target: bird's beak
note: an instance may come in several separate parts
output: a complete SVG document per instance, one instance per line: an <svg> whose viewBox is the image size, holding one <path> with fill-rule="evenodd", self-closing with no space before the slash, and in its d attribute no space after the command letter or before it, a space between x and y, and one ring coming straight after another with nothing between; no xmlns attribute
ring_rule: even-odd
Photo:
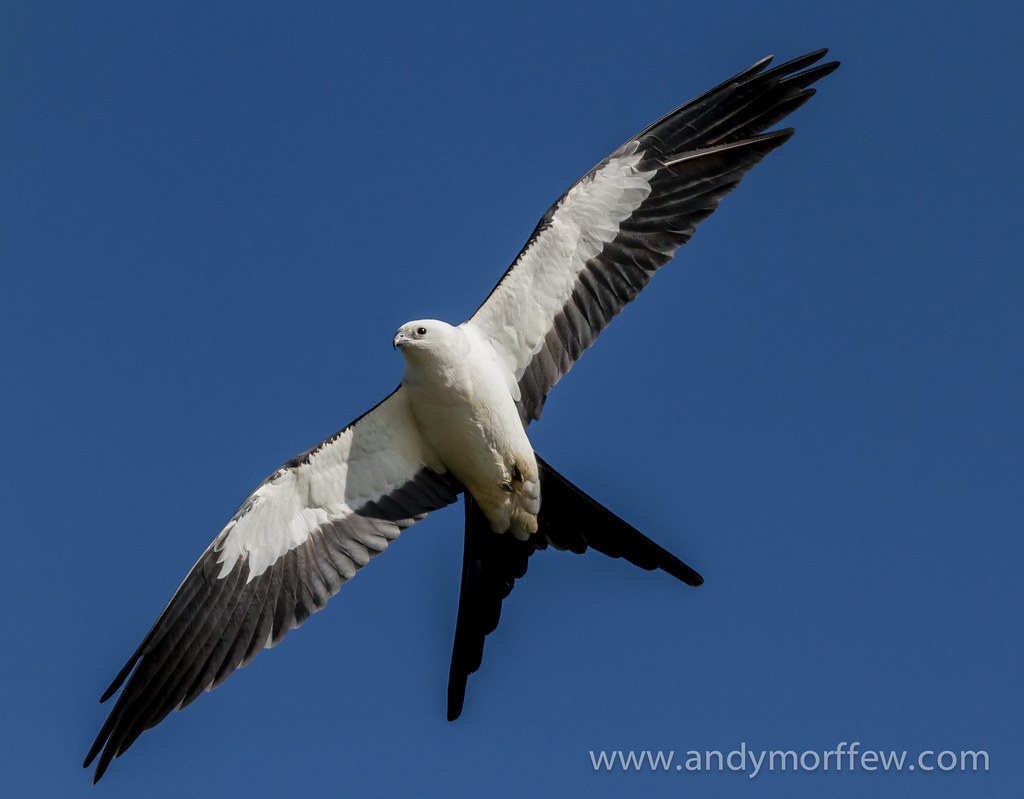
<svg viewBox="0 0 1024 799"><path fill-rule="evenodd" d="M396 349L400 346L406 343L407 339L405 335L400 331L394 336L393 342L393 349Z"/></svg>

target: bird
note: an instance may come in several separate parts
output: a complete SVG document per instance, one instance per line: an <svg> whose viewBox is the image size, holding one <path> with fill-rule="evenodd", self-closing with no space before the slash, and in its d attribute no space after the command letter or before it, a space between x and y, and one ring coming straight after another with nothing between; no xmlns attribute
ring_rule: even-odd
<svg viewBox="0 0 1024 799"><path fill-rule="evenodd" d="M532 553L549 548L581 553L590 548L648 570L659 569L691 587L704 581L695 570L580 490L536 453L526 431L540 417L548 394L607 325L638 294L753 167L792 136L793 128L768 130L816 93L812 85L839 67L821 49L773 67L770 55L652 123L597 164L551 205L516 258L478 309L461 325L426 318L401 325L392 341L405 367L398 389L343 429L281 466L255 489L195 563L141 643L100 698L103 703L123 688L82 764L87 768L98 758L92 782L143 733L221 683L303 622L413 523L463 497L465 510L463 566L448 689L448 720L460 717L469 676L481 666L485 637L496 629L503 601L526 571Z"/></svg>

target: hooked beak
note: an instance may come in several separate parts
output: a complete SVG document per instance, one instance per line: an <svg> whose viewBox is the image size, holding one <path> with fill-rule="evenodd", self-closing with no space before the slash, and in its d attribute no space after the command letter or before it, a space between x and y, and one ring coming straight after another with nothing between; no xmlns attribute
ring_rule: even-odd
<svg viewBox="0 0 1024 799"><path fill-rule="evenodd" d="M393 349L397 349L399 347L404 345L408 340L404 333L403 334L400 330L395 336L393 340Z"/></svg>

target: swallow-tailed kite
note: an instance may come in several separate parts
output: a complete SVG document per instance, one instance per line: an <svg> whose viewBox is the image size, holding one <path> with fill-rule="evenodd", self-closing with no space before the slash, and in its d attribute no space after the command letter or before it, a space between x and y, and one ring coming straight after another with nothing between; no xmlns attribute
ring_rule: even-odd
<svg viewBox="0 0 1024 799"><path fill-rule="evenodd" d="M581 553L589 547L648 569L660 568L688 585L700 585L699 574L573 486L534 452L525 427L539 417L549 391L611 320L638 293L753 166L792 135L792 129L763 132L812 97L810 85L832 72L838 63L819 64L824 49L768 70L769 57L668 114L625 143L570 187L545 214L522 251L472 318L458 326L431 319L409 322L398 330L393 343L405 358L401 385L377 406L328 439L283 465L254 491L192 568L146 637L102 697L103 702L125 685L85 760L86 767L99 755L95 779L144 732L220 683L303 622L408 526L465 494L465 561L449 684L448 718L460 715L468 676L480 666L484 637L496 627L502 601L525 571L530 553L549 546Z"/></svg>

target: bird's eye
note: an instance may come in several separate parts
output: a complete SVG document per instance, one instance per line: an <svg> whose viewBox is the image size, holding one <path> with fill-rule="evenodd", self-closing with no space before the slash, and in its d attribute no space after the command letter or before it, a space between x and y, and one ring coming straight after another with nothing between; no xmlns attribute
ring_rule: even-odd
<svg viewBox="0 0 1024 799"><path fill-rule="evenodd" d="M416 331L417 335L422 336L426 334L428 330L424 327L419 327Z"/></svg>

